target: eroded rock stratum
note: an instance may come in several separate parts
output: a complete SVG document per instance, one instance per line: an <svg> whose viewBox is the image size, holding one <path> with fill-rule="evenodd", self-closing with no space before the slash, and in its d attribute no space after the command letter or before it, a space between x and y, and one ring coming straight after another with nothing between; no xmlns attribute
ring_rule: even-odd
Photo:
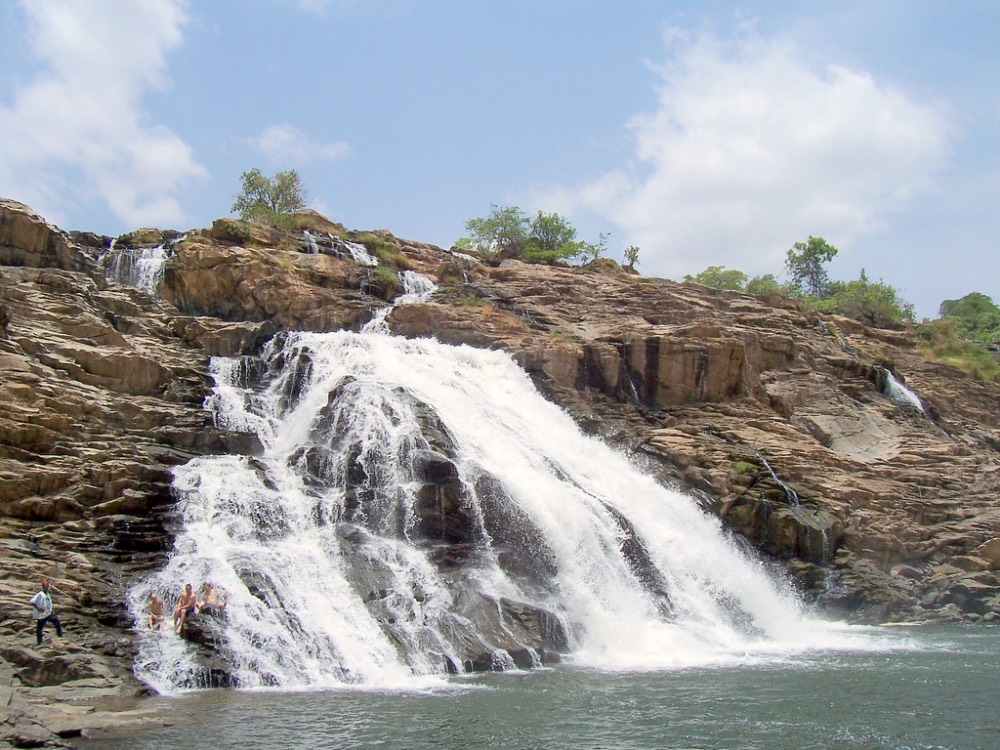
<svg viewBox="0 0 1000 750"><path fill-rule="evenodd" d="M106 280L99 260L112 239L58 230L22 204L3 199L0 203L0 519L4 585L0 591L0 633L8 661L33 661L21 653L34 647L25 603L43 575L52 578L60 613L80 653L53 655L48 678L34 665L28 680L127 680L132 646L122 592L130 578L160 564L173 542L171 467L205 453L253 453L252 439L216 429L203 409L209 356L252 352L278 331L357 329L397 291L376 268L348 251L364 246L384 269L417 271L439 284L430 302L396 308L388 321L395 334L507 350L530 373L542 392L566 408L584 429L626 449L664 482L682 486L765 554L781 561L808 598L845 616L865 620L997 620L1000 610L1000 389L922 357L909 330L875 330L850 320L807 312L787 300L761 298L628 274L608 260L581 269L532 265L510 260L491 265L429 245L397 239L387 232L353 233L316 215L301 217L307 230L284 234L258 227L248 234L228 220L181 236L143 229L119 241L153 244L169 239L171 252L157 296ZM884 392L889 371L919 395L925 411L893 401Z"/></svg>

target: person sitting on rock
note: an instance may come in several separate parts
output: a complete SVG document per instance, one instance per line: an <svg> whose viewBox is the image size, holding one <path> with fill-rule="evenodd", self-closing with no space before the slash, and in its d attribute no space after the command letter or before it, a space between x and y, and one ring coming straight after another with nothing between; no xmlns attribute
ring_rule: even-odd
<svg viewBox="0 0 1000 750"><path fill-rule="evenodd" d="M52 622L55 626L58 637L62 638L62 629L60 621L53 611L52 599L49 593L50 583L47 579L41 582L41 589L31 599L32 614L36 627L36 639L37 645L41 645L44 626L48 622Z"/></svg>
<svg viewBox="0 0 1000 750"><path fill-rule="evenodd" d="M221 593L221 590L213 586L211 583L206 581L202 586L203 598L197 605L199 610L206 614L221 614L226 606L227 602Z"/></svg>
<svg viewBox="0 0 1000 750"><path fill-rule="evenodd" d="M187 618L195 614L197 603L197 596L194 591L192 583L187 583L178 597L176 606L173 613L174 623L174 630L176 634L180 634L185 622Z"/></svg>
<svg viewBox="0 0 1000 750"><path fill-rule="evenodd" d="M147 609L148 621L148 628L162 631L165 619L162 600L154 591L150 596Z"/></svg>

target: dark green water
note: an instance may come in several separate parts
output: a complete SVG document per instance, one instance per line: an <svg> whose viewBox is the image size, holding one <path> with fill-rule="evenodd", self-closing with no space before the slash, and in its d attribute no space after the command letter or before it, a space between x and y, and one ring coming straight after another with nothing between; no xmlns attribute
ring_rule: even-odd
<svg viewBox="0 0 1000 750"><path fill-rule="evenodd" d="M89 750L163 750L201 748L306 748L440 750L487 748L555 750L613 749L850 750L898 749L995 750L1000 747L1000 628L889 628L877 637L888 650L848 653L821 653L763 663L714 668L638 673L612 673L561 666L555 669L464 678L427 692L387 693L364 691L289 693L214 691L157 699L171 727L122 738L80 743Z"/></svg>

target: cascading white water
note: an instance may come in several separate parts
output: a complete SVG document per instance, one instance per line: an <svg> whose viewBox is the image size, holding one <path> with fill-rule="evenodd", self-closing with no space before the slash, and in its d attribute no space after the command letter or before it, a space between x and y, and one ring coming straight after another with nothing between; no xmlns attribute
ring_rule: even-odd
<svg viewBox="0 0 1000 750"><path fill-rule="evenodd" d="M205 456L174 471L183 527L166 568L132 588L129 604L138 621L150 590L172 598L186 582L210 581L227 591L228 603L220 648L238 685L296 688L348 685L394 686L462 664L461 646L484 627L465 609L469 599L525 602L554 613L568 634L570 657L582 664L610 668L651 668L708 663L831 645L831 628L803 616L799 602L723 534L718 521L702 512L691 498L662 487L600 441L584 435L566 413L544 399L508 354L368 332L296 333L273 340L261 360L215 358L211 367L216 386L209 405L221 427L257 433L264 447L261 456ZM429 422L449 440L477 555L458 572L444 569L435 555L442 547L421 541L420 482L413 469L416 458L439 449L427 435ZM162 692L198 685L198 669L188 643L168 633L143 633L136 673ZM542 584L515 575L502 565L498 537L517 525L534 530L532 539L516 551L523 559L542 558L549 578ZM626 547L643 546L645 574L630 563ZM492 656L496 667L512 667L511 655L499 649ZM412 276L413 294L422 299L432 288Z"/></svg>
<svg viewBox="0 0 1000 750"><path fill-rule="evenodd" d="M911 390L897 380L894 376L892 372L887 369L885 371L885 394L895 403L902 406L912 406L922 413L926 413L919 397Z"/></svg>
<svg viewBox="0 0 1000 750"><path fill-rule="evenodd" d="M343 241L343 245L348 251L354 261L360 265L371 267L376 267L379 261L369 253L364 245L359 243L347 241Z"/></svg>
<svg viewBox="0 0 1000 750"><path fill-rule="evenodd" d="M139 288L154 296L156 295L163 276L165 264L170 252L164 245L139 248L117 248L114 243L106 254L101 258L106 277L120 284Z"/></svg>
<svg viewBox="0 0 1000 750"><path fill-rule="evenodd" d="M395 299L393 306L384 307L376 311L372 318L363 328L363 332L388 334L390 332L387 320L389 314L396 305L412 304L427 300L437 288L432 281L421 274L411 271L403 271L400 275L400 280L403 287L403 294Z"/></svg>

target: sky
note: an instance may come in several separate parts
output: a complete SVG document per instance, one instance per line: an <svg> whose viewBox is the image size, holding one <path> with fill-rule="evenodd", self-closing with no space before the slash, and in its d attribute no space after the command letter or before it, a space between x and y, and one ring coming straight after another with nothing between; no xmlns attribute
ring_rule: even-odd
<svg viewBox="0 0 1000 750"><path fill-rule="evenodd" d="M1000 305L1000 209L1000 4L994 0L881 0L732 2L652 0L191 0L3 0L0 17L0 195L22 201L62 228L116 235L146 226L187 230L230 214L243 170L298 170L313 208L353 229L387 228L398 237L448 246L464 234L467 219L488 215L494 205L563 214L592 243L607 233L607 256L622 260L624 247L639 246L639 273L679 280L713 265L783 278L787 250L810 236L822 237L840 250L828 270L834 279L881 278L913 305L918 319L936 317L941 301L981 291Z"/></svg>

